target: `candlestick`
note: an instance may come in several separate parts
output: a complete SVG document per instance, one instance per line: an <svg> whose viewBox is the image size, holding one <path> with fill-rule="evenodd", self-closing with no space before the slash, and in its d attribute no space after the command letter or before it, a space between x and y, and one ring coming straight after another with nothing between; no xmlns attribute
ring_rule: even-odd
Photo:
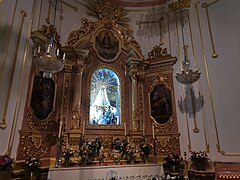
<svg viewBox="0 0 240 180"><path fill-rule="evenodd" d="M63 122L64 121L60 120L59 128L59 132L58 137L61 137L62 126Z"/></svg>
<svg viewBox="0 0 240 180"><path fill-rule="evenodd" d="M125 136L127 136L127 132L126 125L126 121L124 124Z"/></svg>
<svg viewBox="0 0 240 180"><path fill-rule="evenodd" d="M152 125L152 131L153 139L155 139L155 127L153 123Z"/></svg>
<svg viewBox="0 0 240 180"><path fill-rule="evenodd" d="M83 131L82 132L84 137L85 129L85 121L83 121Z"/></svg>

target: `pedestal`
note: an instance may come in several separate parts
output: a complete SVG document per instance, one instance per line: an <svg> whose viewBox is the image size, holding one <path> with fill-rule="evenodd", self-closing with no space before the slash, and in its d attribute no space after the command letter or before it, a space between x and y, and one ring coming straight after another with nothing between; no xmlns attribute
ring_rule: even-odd
<svg viewBox="0 0 240 180"><path fill-rule="evenodd" d="M215 172L213 171L202 171L192 170L188 170L188 175L189 179L205 180L215 180Z"/></svg>

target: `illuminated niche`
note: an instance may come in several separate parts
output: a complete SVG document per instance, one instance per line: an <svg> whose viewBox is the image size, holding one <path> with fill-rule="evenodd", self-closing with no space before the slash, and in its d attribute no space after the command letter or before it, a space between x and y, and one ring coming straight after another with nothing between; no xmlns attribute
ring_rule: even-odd
<svg viewBox="0 0 240 180"><path fill-rule="evenodd" d="M90 111L89 118L90 116L89 122L90 124L105 125L120 125L121 120L120 117L120 86L119 79L116 73L110 69L106 68L101 68L94 71L91 77L91 84L90 105Z"/></svg>

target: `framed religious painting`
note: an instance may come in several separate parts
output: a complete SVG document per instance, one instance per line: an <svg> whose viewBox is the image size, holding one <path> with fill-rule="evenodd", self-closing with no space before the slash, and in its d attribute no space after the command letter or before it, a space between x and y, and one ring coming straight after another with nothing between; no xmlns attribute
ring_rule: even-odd
<svg viewBox="0 0 240 180"><path fill-rule="evenodd" d="M172 98L172 93L171 89L164 84L156 84L151 91L149 96L150 100L150 114L152 118L157 122L155 123L163 124L167 123L173 113Z"/></svg>
<svg viewBox="0 0 240 180"><path fill-rule="evenodd" d="M110 30L103 28L105 29L100 29L96 34L95 39L95 43L94 48L96 52L96 53L101 60L105 62L111 62L115 61L118 57L120 53L121 47L119 46L121 46L118 35L117 34L114 30Z"/></svg>
<svg viewBox="0 0 240 180"><path fill-rule="evenodd" d="M32 109L34 116L40 121L47 119L53 111L54 110L55 88L55 83L53 79L47 79L37 75L34 76L34 77L32 89L32 93L31 97L30 106Z"/></svg>

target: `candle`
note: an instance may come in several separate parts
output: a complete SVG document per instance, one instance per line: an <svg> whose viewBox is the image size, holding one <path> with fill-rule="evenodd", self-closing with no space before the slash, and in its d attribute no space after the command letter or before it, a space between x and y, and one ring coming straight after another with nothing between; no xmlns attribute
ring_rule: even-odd
<svg viewBox="0 0 240 180"><path fill-rule="evenodd" d="M51 45L49 44L47 48L47 54L51 53L50 52L50 49Z"/></svg>
<svg viewBox="0 0 240 180"><path fill-rule="evenodd" d="M63 60L65 60L65 56L66 56L64 52L63 54Z"/></svg>
<svg viewBox="0 0 240 180"><path fill-rule="evenodd" d="M155 139L155 127L153 123L152 125L152 131L153 139Z"/></svg>
<svg viewBox="0 0 240 180"><path fill-rule="evenodd" d="M85 121L83 121L83 125L82 134L83 136L85 132Z"/></svg>
<svg viewBox="0 0 240 180"><path fill-rule="evenodd" d="M62 123L62 120L60 120L59 128L59 132L58 137L61 137L62 125L63 121Z"/></svg>
<svg viewBox="0 0 240 180"><path fill-rule="evenodd" d="M57 56L59 56L59 48L57 48Z"/></svg>
<svg viewBox="0 0 240 180"><path fill-rule="evenodd" d="M41 48L42 47L38 46L38 50L37 53L40 54Z"/></svg>
<svg viewBox="0 0 240 180"><path fill-rule="evenodd" d="M127 132L126 125L126 121L124 124L125 136L127 136Z"/></svg>
<svg viewBox="0 0 240 180"><path fill-rule="evenodd" d="M35 58L37 50L37 49L34 49L33 55Z"/></svg>

